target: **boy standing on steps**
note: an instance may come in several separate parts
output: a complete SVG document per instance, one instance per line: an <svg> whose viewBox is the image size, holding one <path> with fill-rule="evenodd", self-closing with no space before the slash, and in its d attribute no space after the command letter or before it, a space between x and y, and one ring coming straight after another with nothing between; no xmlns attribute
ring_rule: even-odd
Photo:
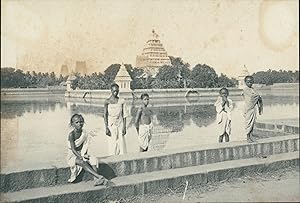
<svg viewBox="0 0 300 203"><path fill-rule="evenodd" d="M220 143L224 141L223 140L225 137L225 142L229 142L229 137L231 133L231 112L233 108L233 101L228 98L229 92L227 88L221 88L219 92L219 96L215 104L216 109L217 113L217 119L218 129L219 141Z"/></svg>
<svg viewBox="0 0 300 203"><path fill-rule="evenodd" d="M143 106L139 108L137 114L135 124L138 135L138 139L140 148L140 152L144 152L148 150L150 139L151 141L152 135L152 127L153 129L152 121L151 116L152 118L152 111L148 108L147 107L149 103L149 96L146 92L141 95L141 99L143 103Z"/></svg>
<svg viewBox="0 0 300 203"><path fill-rule="evenodd" d="M254 142L255 140L253 136L253 131L257 116L257 111L256 106L258 106L258 111L260 116L263 112L263 103L262 98L255 89L251 88L254 82L254 78L251 76L246 76L244 80L246 85L243 91L243 94L245 102L244 116L245 120L245 129L247 137L247 141L250 142Z"/></svg>

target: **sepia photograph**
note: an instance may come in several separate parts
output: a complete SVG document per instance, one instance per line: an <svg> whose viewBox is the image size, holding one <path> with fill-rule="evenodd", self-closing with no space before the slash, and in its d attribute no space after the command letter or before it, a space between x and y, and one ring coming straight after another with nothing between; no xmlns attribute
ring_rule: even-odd
<svg viewBox="0 0 300 203"><path fill-rule="evenodd" d="M219 202L300 202L299 151L299 0L82 0L1 0L1 133L0 202L103 203Z"/></svg>

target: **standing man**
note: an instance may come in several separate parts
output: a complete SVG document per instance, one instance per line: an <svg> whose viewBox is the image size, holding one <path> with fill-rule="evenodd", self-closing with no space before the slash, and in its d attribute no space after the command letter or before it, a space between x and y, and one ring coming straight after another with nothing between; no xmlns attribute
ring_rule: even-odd
<svg viewBox="0 0 300 203"><path fill-rule="evenodd" d="M258 111L260 116L263 112L263 103L262 98L255 89L251 88L254 82L254 78L251 76L246 76L244 80L246 85L243 91L243 94L245 102L244 116L245 120L245 129L247 136L247 141L250 142L254 142L255 140L253 136L253 131L257 116L257 108L258 106Z"/></svg>
<svg viewBox="0 0 300 203"><path fill-rule="evenodd" d="M118 155L126 153L126 148L125 141L123 137L126 133L126 118L128 115L126 110L125 101L124 99L120 99L118 95L119 93L119 86L115 83L111 85L111 93L110 97L105 100L104 107L104 119L106 131L106 135L110 136L111 146L110 145L111 154L116 155Z"/></svg>

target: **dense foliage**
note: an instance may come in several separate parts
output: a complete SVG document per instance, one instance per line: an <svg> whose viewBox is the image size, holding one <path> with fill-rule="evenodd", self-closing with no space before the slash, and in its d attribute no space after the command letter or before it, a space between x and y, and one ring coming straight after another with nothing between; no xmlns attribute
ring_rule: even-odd
<svg viewBox="0 0 300 203"><path fill-rule="evenodd" d="M255 83L262 84L271 85L275 83L299 83L299 71L294 71L296 72L281 70L277 71L269 69L268 71L260 71L253 74L254 80L255 78Z"/></svg>
<svg viewBox="0 0 300 203"><path fill-rule="evenodd" d="M39 87L56 86L57 86L61 84L62 82L67 80L67 75L65 78L61 75L57 77L54 72L48 73L40 73L42 72L36 73L35 71L31 72L27 71L25 74L22 70L11 68L1 68L1 88L8 88L29 87L35 88Z"/></svg>
<svg viewBox="0 0 300 203"><path fill-rule="evenodd" d="M185 62L179 57L170 57L171 61L171 65L166 65L161 67L155 77L148 74L141 68L135 68L128 64L124 64L127 70L132 79L131 85L131 89L169 88L182 88L186 87L191 88L203 88L226 87L233 87L237 85L237 80L233 78L229 78L222 73L219 77L214 68L204 64L197 64L195 67L191 68L189 64ZM1 88L34 87L43 87L60 85L67 80L67 76L64 78L61 74L58 78L54 72L50 73L23 72L22 70L16 70L12 68L1 68ZM114 79L120 68L120 64L112 64L103 73L93 73L89 75L81 75L77 73L75 75L75 79L72 83L71 87L74 89L109 89L110 84L113 83ZM299 82L299 71L281 71L270 70L266 71L260 71L253 74L256 83L270 85L274 83L292 83Z"/></svg>

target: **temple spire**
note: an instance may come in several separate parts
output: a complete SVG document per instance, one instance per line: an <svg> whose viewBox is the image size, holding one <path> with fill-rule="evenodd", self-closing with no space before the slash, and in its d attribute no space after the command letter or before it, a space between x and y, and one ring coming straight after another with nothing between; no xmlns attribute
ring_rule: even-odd
<svg viewBox="0 0 300 203"><path fill-rule="evenodd" d="M159 35L155 32L154 28L152 31L153 39L158 39L159 37Z"/></svg>
<svg viewBox="0 0 300 203"><path fill-rule="evenodd" d="M154 76L156 75L160 67L164 65L171 65L171 63L170 59L159 38L159 35L154 31L156 30L152 29L152 34L150 38L146 43L143 50L142 54L137 56L136 61L136 67L141 68L143 68L147 74Z"/></svg>

